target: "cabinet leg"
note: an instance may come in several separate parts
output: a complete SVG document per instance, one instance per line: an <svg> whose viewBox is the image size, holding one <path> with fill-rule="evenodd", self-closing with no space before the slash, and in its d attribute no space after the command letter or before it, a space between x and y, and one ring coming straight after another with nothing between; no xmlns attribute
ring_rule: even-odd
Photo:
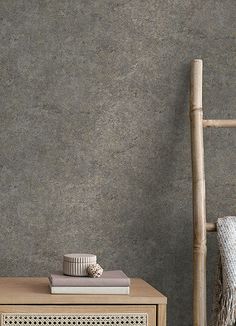
<svg viewBox="0 0 236 326"><path fill-rule="evenodd" d="M160 326L166 326L166 304L160 304L158 305L157 314L157 318L158 322L157 325Z"/></svg>

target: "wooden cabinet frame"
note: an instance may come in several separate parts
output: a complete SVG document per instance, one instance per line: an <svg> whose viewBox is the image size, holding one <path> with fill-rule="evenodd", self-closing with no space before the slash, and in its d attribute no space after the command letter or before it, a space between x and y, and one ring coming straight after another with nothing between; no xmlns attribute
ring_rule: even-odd
<svg viewBox="0 0 236 326"><path fill-rule="evenodd" d="M99 318L105 318L107 322L100 326L120 325L125 326L135 326L135 320L137 325L150 326L166 326L166 297L152 287L147 283L140 279L131 279L131 288L130 295L51 295L49 289L47 278L0 278L0 313L2 326L24 326L21 320L25 321L25 326L42 326L47 325L56 326L62 324L56 322L63 317L74 318L74 325L77 325L82 316L87 320ZM84 326L91 325L97 326L96 322L92 324L85 321ZM47 321L43 324L38 322L39 317ZM48 318L54 320L55 324L48 323ZM116 324L108 321L112 318L118 322ZM34 318L34 324L29 323L29 318ZM124 318L125 324L121 323L120 318ZM64 326L73 326L73 324L69 325L65 324Z"/></svg>

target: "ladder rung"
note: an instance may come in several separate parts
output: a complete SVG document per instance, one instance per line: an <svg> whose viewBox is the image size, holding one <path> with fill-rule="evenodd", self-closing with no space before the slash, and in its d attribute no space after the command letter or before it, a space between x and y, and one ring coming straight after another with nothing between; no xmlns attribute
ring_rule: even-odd
<svg viewBox="0 0 236 326"><path fill-rule="evenodd" d="M216 223L206 223L206 228L207 232L216 232L217 230L217 228Z"/></svg>
<svg viewBox="0 0 236 326"><path fill-rule="evenodd" d="M236 127L236 120L232 120L234 119L230 120L203 120L203 127L205 128L209 127L224 128L232 128Z"/></svg>

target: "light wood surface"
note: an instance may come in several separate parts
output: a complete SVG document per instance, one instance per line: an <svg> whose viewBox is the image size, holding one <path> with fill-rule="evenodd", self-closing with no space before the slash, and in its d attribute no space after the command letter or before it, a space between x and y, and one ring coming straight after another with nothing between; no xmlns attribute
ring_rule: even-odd
<svg viewBox="0 0 236 326"><path fill-rule="evenodd" d="M206 209L205 186L204 155L204 149L203 128L211 127L222 128L229 128L236 127L236 120L203 120L202 99L202 85L203 63L201 59L194 59L191 64L190 114L191 126L191 138L192 160L192 172L193 194L193 226L194 230L193 243L193 321L194 326L207 326L206 305L206 253L207 249L206 242L206 232L217 232L217 227L216 223L206 223Z"/></svg>
<svg viewBox="0 0 236 326"><path fill-rule="evenodd" d="M62 305L33 305L29 306L25 305L0 305L0 313L30 313L34 314L43 313L55 314L59 313L70 314L76 313L81 314L101 314L124 313L146 313L148 316L148 325L152 326L156 326L156 305L99 305L95 306L91 305L86 306L86 305L79 306L75 305L74 306ZM166 325L162 323L157 326L163 326ZM162 314L162 320L164 320L164 316Z"/></svg>
<svg viewBox="0 0 236 326"><path fill-rule="evenodd" d="M230 120L203 120L203 127L205 128L209 127L222 128L235 128L236 126L236 120L232 120L234 119Z"/></svg>
<svg viewBox="0 0 236 326"><path fill-rule="evenodd" d="M207 326L206 309L206 210L205 187L204 156L203 131L202 91L202 80L203 64L202 60L197 59L192 61L191 68L191 79L190 102L191 137L192 159L192 171L193 193L193 326Z"/></svg>
<svg viewBox="0 0 236 326"><path fill-rule="evenodd" d="M216 223L206 223L206 228L207 232L216 232L217 231L217 227Z"/></svg>
<svg viewBox="0 0 236 326"><path fill-rule="evenodd" d="M191 64L191 79L190 102L191 135L192 161L193 198L193 225L194 229L193 250L193 315L193 326L207 326L206 305L206 232L217 232L217 227L216 223L207 223L206 218L205 180L204 161L204 149L203 128L211 127L222 128L229 128L236 127L236 120L203 120L202 99L202 83L203 63L201 59L194 59Z"/></svg>
<svg viewBox="0 0 236 326"><path fill-rule="evenodd" d="M72 304L136 304L167 304L167 298L147 283L141 279L131 279L131 284L130 295L70 295L50 294L49 283L47 278L21 277L11 278L13 277L0 277L0 304L16 305L21 304L25 305L30 304L54 304L52 305L65 304L69 305Z"/></svg>
<svg viewBox="0 0 236 326"><path fill-rule="evenodd" d="M164 305L160 304L159 306L158 304L158 310L157 315L158 321L157 325L160 326L166 326L166 321L167 323L166 316L167 316L166 311L166 305Z"/></svg>

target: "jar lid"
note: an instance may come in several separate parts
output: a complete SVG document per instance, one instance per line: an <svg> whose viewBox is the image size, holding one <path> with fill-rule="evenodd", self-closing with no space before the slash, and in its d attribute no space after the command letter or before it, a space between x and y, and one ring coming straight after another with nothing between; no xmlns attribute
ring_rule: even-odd
<svg viewBox="0 0 236 326"><path fill-rule="evenodd" d="M71 253L73 254L68 254L64 255L64 261L66 261L72 263L96 263L96 255L91 254L87 254Z"/></svg>

